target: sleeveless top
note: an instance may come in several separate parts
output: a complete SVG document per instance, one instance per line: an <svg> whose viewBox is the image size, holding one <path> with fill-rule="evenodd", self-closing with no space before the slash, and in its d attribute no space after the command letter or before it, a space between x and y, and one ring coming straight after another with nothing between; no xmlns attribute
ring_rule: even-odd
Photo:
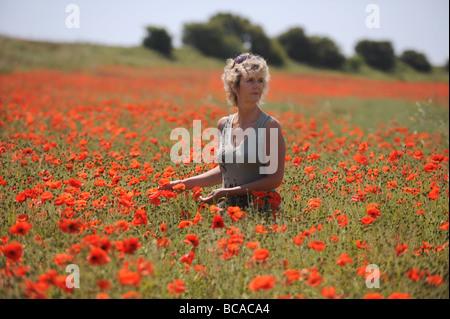
<svg viewBox="0 0 450 319"><path fill-rule="evenodd" d="M234 147L233 142L233 132L232 123L237 113L228 116L225 121L219 139L219 146L217 158L217 162L220 166L222 175L222 188L230 188L252 182L265 176L264 172L259 171L267 161L265 141L266 137L265 130L267 123L273 118L264 112L262 112L253 127L244 131L239 129L235 130L235 136L240 131L244 133L243 138L245 139L240 138L241 144ZM242 210L252 208L265 212L276 210L278 205L269 202L274 202L273 196L269 196L270 191L263 199L253 197L251 190L249 190L249 194L245 195L231 196L219 203L219 207L225 209L229 206L239 206ZM270 192L276 194L275 189Z"/></svg>

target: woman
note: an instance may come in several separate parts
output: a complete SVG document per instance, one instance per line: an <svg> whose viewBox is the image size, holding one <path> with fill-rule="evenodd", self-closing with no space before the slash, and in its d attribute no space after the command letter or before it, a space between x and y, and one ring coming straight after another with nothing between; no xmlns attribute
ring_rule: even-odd
<svg viewBox="0 0 450 319"><path fill-rule="evenodd" d="M206 187L221 184L222 187L215 189L205 197L200 197L201 201L208 204L214 204L219 203L219 207L238 206L244 210L255 207L260 211L278 211L279 197L274 196L276 188L281 185L284 176L285 144L281 126L278 121L261 110L260 105L264 96L267 92L270 78L269 70L266 62L262 57L247 53L241 55L234 59L228 59L222 75L222 79L226 92L228 102L237 109L237 113L222 118L218 121L217 128L222 132L219 140L218 161L219 165L213 169L200 175L181 180L172 181L166 188L170 188L182 182L187 190L197 186ZM242 156L244 162L237 160L238 156ZM250 133L246 135L242 134L243 130ZM252 129L255 134L251 135Z"/></svg>

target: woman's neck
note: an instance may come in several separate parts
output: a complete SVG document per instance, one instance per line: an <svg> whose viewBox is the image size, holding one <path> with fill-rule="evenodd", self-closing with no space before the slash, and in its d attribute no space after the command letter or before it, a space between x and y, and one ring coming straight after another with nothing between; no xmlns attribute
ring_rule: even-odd
<svg viewBox="0 0 450 319"><path fill-rule="evenodd" d="M253 104L252 106L247 105L242 107L238 105L237 123L239 123L241 127L247 123L254 121L259 115L261 111L258 105L257 104Z"/></svg>

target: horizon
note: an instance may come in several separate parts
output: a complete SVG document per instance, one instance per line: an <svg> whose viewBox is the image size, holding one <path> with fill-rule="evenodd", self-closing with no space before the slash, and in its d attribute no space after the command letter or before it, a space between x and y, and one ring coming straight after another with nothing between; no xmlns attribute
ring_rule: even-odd
<svg viewBox="0 0 450 319"><path fill-rule="evenodd" d="M212 1L198 0L189 3L179 0L168 0L164 2L136 0L131 2L97 0L93 3L86 0L68 1L43 0L38 2L27 0L1 0L0 5L0 35L34 41L69 43L86 43L98 45L130 47L142 45L142 41L146 34L145 26L151 25L165 28L171 36L174 47L179 48L182 44L181 37L184 24L193 22L206 23L211 16L218 13L231 13L248 19L252 24L261 26L269 37L273 38L293 27L302 27L308 37L315 36L327 37L334 41L344 56L348 57L352 56L357 42L361 40L390 41L394 48L396 56L407 50L413 50L425 54L430 63L436 66L444 65L449 60L449 2L438 0L425 1L421 0L371 1L350 0L340 1L322 0L314 2L279 0L276 5L268 1L247 0L244 7L242 1L230 0L225 3ZM65 11L69 4L75 4L79 9L79 28L68 28L65 22L70 13ZM379 25L369 29L366 21L371 13L366 11L369 4L376 4L379 9Z"/></svg>

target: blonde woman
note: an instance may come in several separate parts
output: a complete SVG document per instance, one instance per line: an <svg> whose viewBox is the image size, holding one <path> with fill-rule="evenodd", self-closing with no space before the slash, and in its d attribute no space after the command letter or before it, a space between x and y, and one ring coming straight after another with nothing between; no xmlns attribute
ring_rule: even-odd
<svg viewBox="0 0 450 319"><path fill-rule="evenodd" d="M203 174L182 180L172 181L166 188L170 188L182 182L188 190L197 186L202 187L221 185L205 197L200 197L201 201L208 204L218 204L221 209L230 206L238 206L244 210L256 207L260 211L279 211L280 198L275 189L281 185L284 174L285 152L285 142L280 123L274 118L263 111L260 106L264 97L268 90L270 77L269 70L266 62L262 57L248 53L240 55L234 59L228 59L222 78L228 102L236 108L238 112L222 118L218 121L217 126L221 133L219 140L219 147L217 159L218 166Z"/></svg>

